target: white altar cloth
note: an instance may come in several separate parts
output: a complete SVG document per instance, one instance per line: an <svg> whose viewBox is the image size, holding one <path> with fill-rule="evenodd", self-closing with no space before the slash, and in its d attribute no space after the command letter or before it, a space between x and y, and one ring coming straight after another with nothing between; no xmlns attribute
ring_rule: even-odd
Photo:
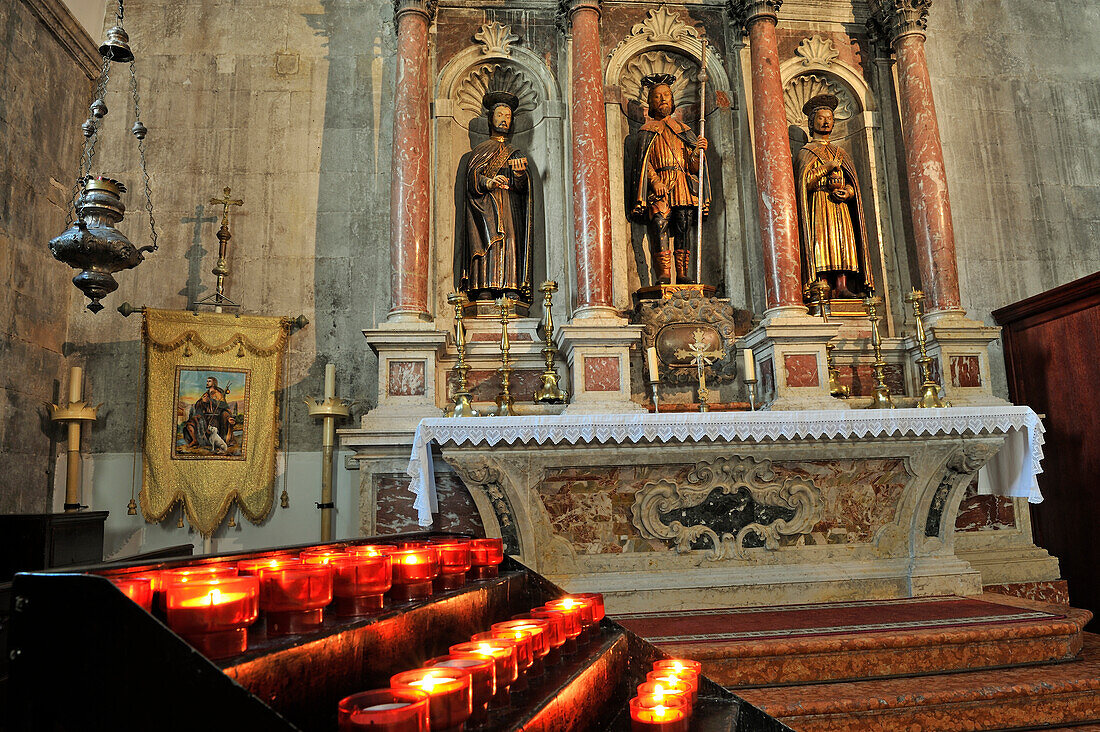
<svg viewBox="0 0 1100 732"><path fill-rule="evenodd" d="M422 419L416 430L407 473L411 479L410 489L416 496L414 504L420 526L430 526L437 507L431 444L447 445L546 444L607 444L722 441L729 442L764 443L802 439L828 439L858 437L935 436L973 434L1007 434L1002 450L979 472L979 493L1026 498L1033 504L1043 500L1035 477L1042 472L1043 427L1036 413L1026 406L932 408L928 409L769 411L651 414L646 413Z"/></svg>

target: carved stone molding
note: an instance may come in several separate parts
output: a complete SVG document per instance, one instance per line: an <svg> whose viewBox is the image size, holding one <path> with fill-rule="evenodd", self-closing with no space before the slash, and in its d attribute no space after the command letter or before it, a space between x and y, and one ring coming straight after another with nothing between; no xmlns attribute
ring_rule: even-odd
<svg viewBox="0 0 1100 732"><path fill-rule="evenodd" d="M868 23L874 31L882 34L892 47L902 36L913 34L924 36L927 28L927 17L933 0L869 0L872 16Z"/></svg>
<svg viewBox="0 0 1100 732"><path fill-rule="evenodd" d="M433 21L435 17L438 4L438 0L393 0L395 24L404 13L417 13L426 17L429 23Z"/></svg>
<svg viewBox="0 0 1100 732"><path fill-rule="evenodd" d="M657 347L659 360L667 367L665 383L674 384L695 383L697 370L693 364L675 361L672 353L687 344L673 345L678 338L687 337L690 341L693 330L700 327L709 332L716 332L719 347L724 353L723 357L705 368L708 381L716 383L730 383L735 380L738 372L736 354L736 338L748 331L751 325L751 312L734 308L727 299L690 296L685 293L676 293L671 299L658 301L641 301L635 311L635 318L643 327L643 348Z"/></svg>
<svg viewBox="0 0 1100 732"><path fill-rule="evenodd" d="M624 65L619 81L622 97L626 102L636 102L644 109L647 104L648 89L643 84L643 79L650 74L671 74L677 79L672 85L673 98L677 107L688 107L698 104L698 65L696 61L680 54L661 51L651 51L634 56Z"/></svg>
<svg viewBox="0 0 1100 732"><path fill-rule="evenodd" d="M834 113L835 120L839 122L851 118L859 105L846 87L836 81L827 73L807 73L792 78L784 85L784 103L788 124L806 128L808 124L806 116L802 110L805 103L815 96L821 94L831 94L837 97L838 105Z"/></svg>
<svg viewBox="0 0 1100 732"><path fill-rule="evenodd" d="M483 46L481 52L485 55L499 54L506 56L511 56L511 45L520 42L520 37L513 33L510 26L495 21L490 23L482 25L474 35L474 39Z"/></svg>
<svg viewBox="0 0 1100 732"><path fill-rule="evenodd" d="M803 39L795 51L796 55L802 58L802 65L807 66L814 64L829 65L839 57L839 52L831 39L815 35L810 38Z"/></svg>
<svg viewBox="0 0 1100 732"><path fill-rule="evenodd" d="M728 0L728 11L732 21L741 26L746 26L751 22L761 17L770 18L774 22L778 22L778 12L782 4L782 0Z"/></svg>
<svg viewBox="0 0 1100 732"><path fill-rule="evenodd" d="M700 38L698 30L682 21L679 14L671 11L663 6L658 9L647 11L645 20L633 26L630 33L632 37L641 36L652 42L680 42L684 37L695 38Z"/></svg>
<svg viewBox="0 0 1100 732"><path fill-rule="evenodd" d="M685 553L697 548L696 544L709 542L710 547L705 556L712 561L731 558L748 559L745 542L750 536L760 537L766 550L775 551L786 541L810 532L823 515L823 501L820 489L809 478L793 477L777 480L770 461L736 456L697 463L682 484L663 479L645 484L635 497L631 510L633 524L644 538L674 541L677 553ZM692 509L709 501L716 492L720 496L732 496L733 508L718 511L709 519L691 521Z"/></svg>
<svg viewBox="0 0 1100 732"><path fill-rule="evenodd" d="M948 459L945 472L931 500L925 526L925 537L940 537L944 516L948 507L948 497L953 489L969 483L977 472L983 466L998 452L999 446L976 444L967 447L955 453Z"/></svg>
<svg viewBox="0 0 1100 732"><path fill-rule="evenodd" d="M522 554L517 524L514 510L503 488L501 472L498 468L480 461L470 464L456 465L452 463L452 467L470 492L481 491L488 499L499 525L505 554L512 555Z"/></svg>
<svg viewBox="0 0 1100 732"><path fill-rule="evenodd" d="M455 91L455 120L467 128L472 120L484 114L483 103L484 95L491 91L506 91L515 95L519 100L514 127L516 131L521 131L532 124L531 115L539 106L540 100L536 82L527 76L522 69L508 62L500 63L486 62L473 67L458 84Z"/></svg>

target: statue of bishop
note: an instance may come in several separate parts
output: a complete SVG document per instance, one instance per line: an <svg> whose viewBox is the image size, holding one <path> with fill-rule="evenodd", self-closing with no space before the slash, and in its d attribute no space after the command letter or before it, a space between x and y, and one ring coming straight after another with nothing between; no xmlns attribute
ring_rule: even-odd
<svg viewBox="0 0 1100 732"><path fill-rule="evenodd" d="M838 99L834 95L823 94L812 97L803 107L813 139L798 152L794 162L797 196L803 252L803 286L808 287L820 278L829 284L832 298L858 298L874 289L868 257L866 232L859 184L853 159L847 152L830 141Z"/></svg>

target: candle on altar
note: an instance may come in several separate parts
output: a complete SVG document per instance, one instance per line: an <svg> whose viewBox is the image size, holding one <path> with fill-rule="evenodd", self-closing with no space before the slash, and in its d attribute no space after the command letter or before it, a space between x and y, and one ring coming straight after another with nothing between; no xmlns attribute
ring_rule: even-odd
<svg viewBox="0 0 1100 732"><path fill-rule="evenodd" d="M499 572L498 566L503 562L503 544L501 538L484 538L482 539L471 539L469 543L471 551L472 568L471 573L475 579L485 579L496 577Z"/></svg>
<svg viewBox="0 0 1100 732"><path fill-rule="evenodd" d="M701 663L695 660L679 658L657 660L653 665L653 670L663 670L671 672L676 675L689 675L697 677L701 674Z"/></svg>
<svg viewBox="0 0 1100 732"><path fill-rule="evenodd" d="M494 707L506 707L509 702L510 687L518 678L518 669L515 643L495 639L491 640L475 641L453 645L449 648L450 655L462 657L492 658L495 664L496 684L497 692L494 698Z"/></svg>
<svg viewBox="0 0 1100 732"><path fill-rule="evenodd" d="M646 352L647 360L648 382L659 382L659 366L657 349L654 347L649 347Z"/></svg>
<svg viewBox="0 0 1100 732"><path fill-rule="evenodd" d="M333 572L333 586L334 608L337 615L351 617L367 615L382 609L384 604L383 594L390 589L392 582L391 558L387 555L352 554L346 553L302 553L303 563L329 566Z"/></svg>
<svg viewBox="0 0 1100 732"><path fill-rule="evenodd" d="M423 668L402 672L391 677L391 688L412 688L424 691L429 695L429 725L432 732L444 732L450 730L460 730L472 714L472 675L467 670L459 668Z"/></svg>
<svg viewBox="0 0 1100 732"><path fill-rule="evenodd" d="M364 691L342 699L338 706L338 732L429 732L429 697L427 693L417 689L399 688Z"/></svg>
<svg viewBox="0 0 1100 732"><path fill-rule="evenodd" d="M433 539L431 543L439 551L440 563L440 574L435 583L436 589L443 590L456 589L465 585L467 578L467 574L472 567L472 559L469 541L464 539L452 540Z"/></svg>
<svg viewBox="0 0 1100 732"><path fill-rule="evenodd" d="M69 403L77 403L82 401L82 367L78 366L74 366L70 368L69 391Z"/></svg>
<svg viewBox="0 0 1100 732"><path fill-rule="evenodd" d="M246 628L258 617L259 584L256 577L224 577L169 585L165 590L166 618L169 627L210 658L220 658L241 653L247 648Z"/></svg>
<svg viewBox="0 0 1100 732"><path fill-rule="evenodd" d="M678 696L664 694L660 695L640 695L630 699L629 706L632 732L686 732L689 728L689 717L684 699Z"/></svg>
<svg viewBox="0 0 1100 732"><path fill-rule="evenodd" d="M753 350L746 347L743 351L743 381L750 382L756 381L756 365Z"/></svg>
<svg viewBox="0 0 1100 732"><path fill-rule="evenodd" d="M153 578L149 576L141 576L137 577L127 577L111 578L111 582L124 594L147 612L151 612L153 599Z"/></svg>
<svg viewBox="0 0 1100 732"><path fill-rule="evenodd" d="M488 707L497 690L496 675L496 665L493 658L449 654L431 659L424 664L424 668L456 668L463 669L471 675L472 703L472 713L471 720L476 724L486 721L488 717Z"/></svg>
<svg viewBox="0 0 1100 732"><path fill-rule="evenodd" d="M678 675L666 670L655 670L647 673L646 680L660 683L663 687L671 692L677 692L686 688L690 698L690 704L694 705L697 699L698 677L689 675Z"/></svg>
<svg viewBox="0 0 1100 732"><path fill-rule="evenodd" d="M323 622L323 609L332 602L334 573L331 566L316 564L306 564L296 561L279 564L273 567L260 567L257 574L260 584L260 608L264 611L269 635L292 634L316 629Z"/></svg>
<svg viewBox="0 0 1100 732"><path fill-rule="evenodd" d="M425 544L419 547L396 550L390 553L392 564L392 585L391 596L398 601L407 601L423 599L431 596L433 591L433 580L439 573L439 553L436 548Z"/></svg>

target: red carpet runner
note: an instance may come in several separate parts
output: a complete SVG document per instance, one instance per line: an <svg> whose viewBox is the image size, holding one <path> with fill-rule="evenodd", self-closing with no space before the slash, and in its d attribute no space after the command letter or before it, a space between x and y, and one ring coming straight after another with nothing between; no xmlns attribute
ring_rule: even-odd
<svg viewBox="0 0 1100 732"><path fill-rule="evenodd" d="M657 644L703 643L850 633L870 633L921 630L1064 618L1056 614L991 603L972 598L945 596L873 601L852 601L772 607L728 608L614 615L613 619L650 642Z"/></svg>

